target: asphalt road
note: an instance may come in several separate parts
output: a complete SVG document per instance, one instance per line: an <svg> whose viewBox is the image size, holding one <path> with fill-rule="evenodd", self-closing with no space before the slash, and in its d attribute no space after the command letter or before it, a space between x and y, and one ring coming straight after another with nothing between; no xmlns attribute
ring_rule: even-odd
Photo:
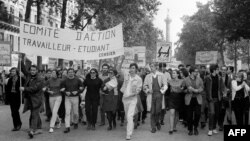
<svg viewBox="0 0 250 141"><path fill-rule="evenodd" d="M90 131L86 130L86 126L80 125L78 129L75 130L72 128L70 133L66 134L63 133L64 127L63 123L61 129L55 129L53 134L48 132L49 128L49 123L45 122L45 118L44 114L41 114L42 119L43 123L43 134L37 135L31 140L38 141L124 141L126 134L126 126L121 127L118 125L116 129L111 131L107 131L107 125L102 127L97 126L95 131ZM142 123L138 128L138 129L134 131L134 135L132 136L132 140L137 141L223 141L223 132L220 132L219 134L211 136L212 137L207 136L208 129L199 129L200 134L197 136L188 136L186 127L185 128L179 123L177 128L178 132L172 135L168 135L169 127L169 114L167 113L165 120L165 124L160 131L158 131L154 134L151 133L150 130L149 118L147 118L146 123L142 125ZM21 131L16 132L12 132L11 130L13 126L12 119L9 106L2 105L0 108L0 141L25 141L29 139L27 134L28 128L29 112L20 115L22 119L23 125ZM119 121L116 122L119 123Z"/></svg>

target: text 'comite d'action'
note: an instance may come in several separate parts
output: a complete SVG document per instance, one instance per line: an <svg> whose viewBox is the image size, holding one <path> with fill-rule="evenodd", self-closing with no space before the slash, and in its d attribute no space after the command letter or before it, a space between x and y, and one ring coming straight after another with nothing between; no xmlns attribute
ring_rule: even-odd
<svg viewBox="0 0 250 141"><path fill-rule="evenodd" d="M70 36L72 37L73 36L75 40L88 41L95 41L108 40L116 37L116 31L115 29L112 29L103 31L85 32L70 32ZM35 26L37 25L24 24L23 27L23 33L33 35L41 36L45 37L60 38L62 35L61 36L59 35L63 33L59 30L61 29L47 27ZM72 34L73 33L75 34Z"/></svg>

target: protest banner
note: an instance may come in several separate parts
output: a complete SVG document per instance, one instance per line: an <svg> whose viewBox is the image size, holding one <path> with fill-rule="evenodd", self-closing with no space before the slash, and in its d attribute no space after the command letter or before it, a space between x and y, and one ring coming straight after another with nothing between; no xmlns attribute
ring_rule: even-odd
<svg viewBox="0 0 250 141"><path fill-rule="evenodd" d="M156 62L163 62L168 63L166 62L171 62L172 44L171 42L158 42L157 45L156 58Z"/></svg>
<svg viewBox="0 0 250 141"><path fill-rule="evenodd" d="M0 65L3 66L11 66L11 44L8 42L0 42Z"/></svg>
<svg viewBox="0 0 250 141"><path fill-rule="evenodd" d="M20 22L20 52L32 55L45 56L53 58L60 58L70 60L97 60L102 59L113 58L119 56L124 55L123 41L123 37L122 24L120 24L115 27L106 30L100 31L91 31L89 32L66 29L53 28L40 25L32 24L24 22Z"/></svg>
<svg viewBox="0 0 250 141"><path fill-rule="evenodd" d="M215 64L217 63L218 53L217 51L197 51L196 53L195 64L198 65L202 65Z"/></svg>

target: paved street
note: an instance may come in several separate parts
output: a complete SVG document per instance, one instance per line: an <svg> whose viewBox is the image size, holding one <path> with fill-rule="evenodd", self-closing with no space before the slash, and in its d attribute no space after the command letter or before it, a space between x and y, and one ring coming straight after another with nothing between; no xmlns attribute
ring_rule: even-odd
<svg viewBox="0 0 250 141"><path fill-rule="evenodd" d="M108 131L105 129L108 127L98 127L97 125L96 131L87 131L86 126L80 125L78 130L71 129L71 131L68 135L63 133L64 128L64 124L61 129L57 129L53 134L48 133L49 127L49 123L44 121L45 118L42 113L43 127L43 134L35 136L33 140L36 141L77 141L81 140L86 141L124 141L126 133L125 126L123 127L118 126L116 130ZM169 128L168 123L169 117L168 119L169 114L167 114L165 121L166 125L162 127L162 130L154 134L151 133L150 130L149 118L147 118L146 124L139 126L137 130L135 130L132 140L137 141L223 141L223 133L221 132L217 135L210 137L207 136L207 129L200 130L200 136L188 136L187 131L183 126L179 124L177 128L178 132L172 135L168 135ZM1 122L0 131L0 141L24 141L28 139L27 133L26 133L28 129L28 125L29 113L22 114L21 116L23 124L21 131L17 132L11 132L12 126L12 120L10 111L8 106L0 106L0 124Z"/></svg>

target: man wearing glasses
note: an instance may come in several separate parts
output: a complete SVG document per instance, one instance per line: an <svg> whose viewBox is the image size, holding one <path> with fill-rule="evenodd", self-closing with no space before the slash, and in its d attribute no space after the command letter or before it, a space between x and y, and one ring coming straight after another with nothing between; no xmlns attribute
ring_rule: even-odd
<svg viewBox="0 0 250 141"><path fill-rule="evenodd" d="M223 95L221 101L220 106L221 110L220 111L218 125L219 123L219 130L222 131L223 131L223 125L225 116L227 116L227 120L228 124L229 124L233 123L231 121L231 97L230 99L231 91L231 84L232 80L227 73L227 67L223 66L221 69L221 74L222 80L225 86Z"/></svg>
<svg viewBox="0 0 250 141"><path fill-rule="evenodd" d="M202 79L199 77L197 77L198 73L199 72L197 68L193 67L192 66L189 70L190 75L185 81L186 86L188 90L187 94L185 96L185 103L187 106L187 118L189 134L190 136L194 134L194 135L198 135L199 133L197 127L198 129L198 124L200 119L201 113L201 109L202 99L201 92L202 92L204 88Z"/></svg>

